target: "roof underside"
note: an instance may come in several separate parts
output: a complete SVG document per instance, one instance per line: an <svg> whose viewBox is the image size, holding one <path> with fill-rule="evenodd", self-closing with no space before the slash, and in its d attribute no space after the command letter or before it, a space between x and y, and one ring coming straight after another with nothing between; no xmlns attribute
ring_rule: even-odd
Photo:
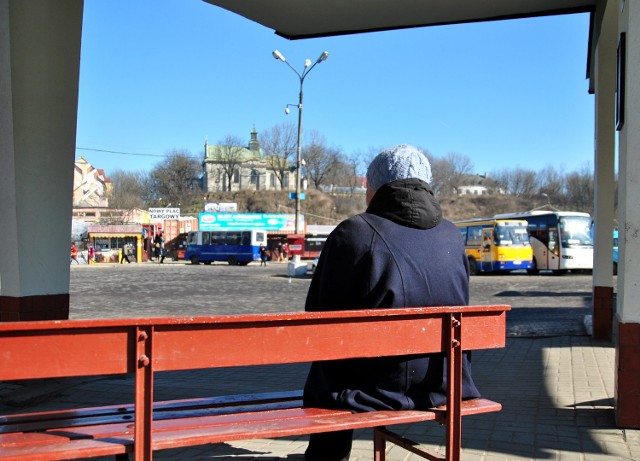
<svg viewBox="0 0 640 461"><path fill-rule="evenodd" d="M280 36L290 39L298 39L417 27L560 14L592 11L597 0L402 0L303 0L203 0L236 13L275 31Z"/></svg>

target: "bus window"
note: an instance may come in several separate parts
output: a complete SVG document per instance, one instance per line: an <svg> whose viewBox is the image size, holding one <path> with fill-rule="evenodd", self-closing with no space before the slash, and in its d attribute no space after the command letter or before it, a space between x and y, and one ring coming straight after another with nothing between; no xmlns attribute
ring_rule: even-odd
<svg viewBox="0 0 640 461"><path fill-rule="evenodd" d="M264 232L256 232L255 235L255 243L258 244L266 244L266 233Z"/></svg>
<svg viewBox="0 0 640 461"><path fill-rule="evenodd" d="M548 233L549 237L548 245L549 251L557 256L559 255L559 247L557 243L558 241L558 233L557 229L553 228L554 229L550 228Z"/></svg>
<svg viewBox="0 0 640 461"><path fill-rule="evenodd" d="M242 243L242 245L250 245L251 243L251 232L245 231L241 233Z"/></svg>
<svg viewBox="0 0 640 461"><path fill-rule="evenodd" d="M527 226L523 224L505 225L503 223L499 223L496 227L495 241L497 245L506 246L529 245L529 236L527 230Z"/></svg>
<svg viewBox="0 0 640 461"><path fill-rule="evenodd" d="M227 233L227 244L230 245L240 245L241 241L241 233L237 231L231 231Z"/></svg>
<svg viewBox="0 0 640 461"><path fill-rule="evenodd" d="M205 245L209 245L210 243L210 233L208 232L203 232L202 235L202 244Z"/></svg>
<svg viewBox="0 0 640 461"><path fill-rule="evenodd" d="M482 241L482 226L469 226L467 233L467 245L471 246L476 245L480 245Z"/></svg>
<svg viewBox="0 0 640 461"><path fill-rule="evenodd" d="M211 232L211 245L225 245L226 243L226 233L219 231L214 231L216 232Z"/></svg>

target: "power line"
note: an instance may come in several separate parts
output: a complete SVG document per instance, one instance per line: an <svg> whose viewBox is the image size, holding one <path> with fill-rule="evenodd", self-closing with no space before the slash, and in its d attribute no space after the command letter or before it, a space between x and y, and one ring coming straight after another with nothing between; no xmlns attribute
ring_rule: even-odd
<svg viewBox="0 0 640 461"><path fill-rule="evenodd" d="M76 147L76 151L81 151L79 150L98 152L115 154L122 155L137 156L154 157L158 157L167 158L174 157L177 155L169 154L162 154L140 153L126 152L101 149L82 147ZM199 159L199 157L195 156L186 156L194 159Z"/></svg>

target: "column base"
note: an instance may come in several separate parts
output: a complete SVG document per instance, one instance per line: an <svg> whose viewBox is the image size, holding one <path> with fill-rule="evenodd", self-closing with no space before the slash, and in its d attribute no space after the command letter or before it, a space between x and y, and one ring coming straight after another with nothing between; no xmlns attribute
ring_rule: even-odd
<svg viewBox="0 0 640 461"><path fill-rule="evenodd" d="M42 320L65 320L69 318L69 305L70 299L69 294L59 294L57 295L43 295L19 297L0 296L0 322Z"/></svg>
<svg viewBox="0 0 640 461"><path fill-rule="evenodd" d="M640 428L640 323L618 323L617 328L615 402L615 415L616 425L621 428Z"/></svg>
<svg viewBox="0 0 640 461"><path fill-rule="evenodd" d="M592 319L593 329L593 338L601 340L612 340L613 318L613 288L611 287L593 286L593 293Z"/></svg>

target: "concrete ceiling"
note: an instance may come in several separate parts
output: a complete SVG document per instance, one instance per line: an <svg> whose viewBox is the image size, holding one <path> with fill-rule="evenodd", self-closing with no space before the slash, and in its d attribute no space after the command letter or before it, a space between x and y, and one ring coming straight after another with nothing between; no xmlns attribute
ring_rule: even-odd
<svg viewBox="0 0 640 461"><path fill-rule="evenodd" d="M592 11L597 0L334 0L202 0L236 13L275 31L280 36L290 39L298 39L404 28L527 17L584 12Z"/></svg>

